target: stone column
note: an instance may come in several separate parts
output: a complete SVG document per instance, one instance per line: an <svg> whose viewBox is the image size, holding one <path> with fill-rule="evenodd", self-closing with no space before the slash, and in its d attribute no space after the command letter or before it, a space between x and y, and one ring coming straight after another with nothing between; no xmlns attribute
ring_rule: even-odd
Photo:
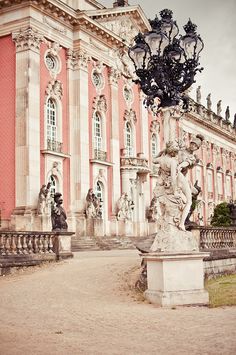
<svg viewBox="0 0 236 355"><path fill-rule="evenodd" d="M168 141L173 141L177 138L176 135L176 120L179 119L179 115L176 109L176 107L168 107L162 109L163 128L164 132L164 141L165 145Z"/></svg>
<svg viewBox="0 0 236 355"><path fill-rule="evenodd" d="M113 177L112 186L113 186L112 193L112 212L114 215L116 211L116 204L121 194L120 185L120 154L119 131L119 108L118 85L118 80L120 76L119 72L115 68L110 68L109 73L109 80L111 96L111 160L113 164L112 170L113 168L113 174L112 179Z"/></svg>
<svg viewBox="0 0 236 355"><path fill-rule="evenodd" d="M71 174L70 179L70 200L71 202L70 209L72 213L83 213L84 209L84 203L89 187L89 137L88 114L89 110L88 105L88 54L82 49L75 51L69 49L67 52L67 60L68 82L69 89L68 96L68 103L70 126L70 145L71 163L70 170Z"/></svg>
<svg viewBox="0 0 236 355"><path fill-rule="evenodd" d="M43 40L43 36L31 27L26 29L12 34L12 37L16 45L16 135L16 170L16 208L23 207L24 211L26 209L30 210L32 206L36 207L38 195L40 187L40 44Z"/></svg>

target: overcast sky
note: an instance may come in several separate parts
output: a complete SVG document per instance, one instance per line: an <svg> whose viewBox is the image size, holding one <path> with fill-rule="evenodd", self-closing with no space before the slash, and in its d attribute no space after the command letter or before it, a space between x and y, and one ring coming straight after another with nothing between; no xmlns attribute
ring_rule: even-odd
<svg viewBox="0 0 236 355"><path fill-rule="evenodd" d="M221 98L222 102L222 115L223 117L228 104L230 108L230 120L233 121L233 117L236 112L236 17L236 0L155 0L129 0L129 5L140 5L147 17L153 19L162 9L167 8L173 10L173 16L177 23L180 29L180 34L184 33L183 27L187 22L189 18L198 26L198 33L202 37L205 46L201 54L200 64L204 67L204 72L196 74L196 83L193 87L190 95L195 99L196 86L201 85L202 91L202 104L206 105L206 96L211 92L212 102L212 110L216 112L216 104ZM111 7L115 0L97 0L107 7Z"/></svg>

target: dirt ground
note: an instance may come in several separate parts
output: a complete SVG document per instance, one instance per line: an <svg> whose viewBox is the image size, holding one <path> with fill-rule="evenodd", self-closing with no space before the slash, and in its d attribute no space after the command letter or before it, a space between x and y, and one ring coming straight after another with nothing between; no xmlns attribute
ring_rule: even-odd
<svg viewBox="0 0 236 355"><path fill-rule="evenodd" d="M134 355L154 354L160 355L177 354L236 354L236 307L215 308L199 307L178 307L174 309L162 309L147 303L128 289L127 282L131 270L133 275L140 263L139 255L135 250L129 251L108 251L75 253L74 259L21 272L14 275L0 278L0 355L65 355L69 354Z"/></svg>

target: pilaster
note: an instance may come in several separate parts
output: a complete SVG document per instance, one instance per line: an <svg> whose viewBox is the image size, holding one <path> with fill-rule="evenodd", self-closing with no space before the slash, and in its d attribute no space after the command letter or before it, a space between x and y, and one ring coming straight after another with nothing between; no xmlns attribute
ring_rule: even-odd
<svg viewBox="0 0 236 355"><path fill-rule="evenodd" d="M118 86L118 82L120 75L118 71L114 68L110 68L109 73L109 81L111 96L111 160L113 164L112 184L113 188L112 191L112 213L116 213L116 204L121 194L120 187L120 154L119 131L119 107Z"/></svg>
<svg viewBox="0 0 236 355"><path fill-rule="evenodd" d="M70 198L71 204L70 208L72 212L83 212L84 208L84 203L89 186L89 138L88 115L89 110L88 105L88 62L89 58L87 53L85 50L81 49L74 51L68 48L67 55L68 85L69 89L68 96L68 106L70 126L70 143L71 165L70 188L71 194Z"/></svg>
<svg viewBox="0 0 236 355"><path fill-rule="evenodd" d="M16 161L16 207L23 206L36 206L40 184L40 44L44 39L42 35L30 27L12 34L12 38L16 45Z"/></svg>

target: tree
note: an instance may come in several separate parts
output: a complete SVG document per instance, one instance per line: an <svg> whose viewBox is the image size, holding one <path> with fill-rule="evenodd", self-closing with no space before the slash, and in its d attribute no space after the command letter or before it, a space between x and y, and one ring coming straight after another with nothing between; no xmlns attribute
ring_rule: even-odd
<svg viewBox="0 0 236 355"><path fill-rule="evenodd" d="M214 214L212 219L211 221L211 225L214 226L229 226L231 225L230 210L227 202L224 202L217 205L214 210Z"/></svg>

